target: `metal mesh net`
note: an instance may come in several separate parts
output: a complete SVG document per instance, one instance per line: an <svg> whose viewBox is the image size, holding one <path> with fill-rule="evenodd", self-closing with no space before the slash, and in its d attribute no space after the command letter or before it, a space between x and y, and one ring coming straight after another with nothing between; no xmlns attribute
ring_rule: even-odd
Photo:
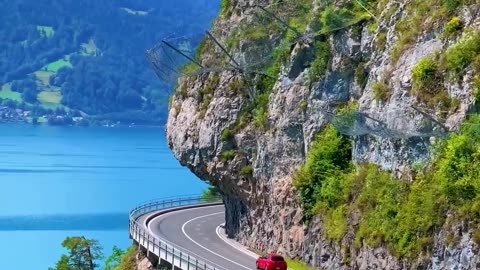
<svg viewBox="0 0 480 270"><path fill-rule="evenodd" d="M236 25L228 27L228 31L223 28L215 28L211 30L198 32L193 34L169 37L163 39L154 47L146 52L146 56L160 80L171 83L175 82L180 76L195 76L205 73L229 70L236 70L253 73L263 73L268 65L272 62L274 49L279 45L287 31L294 32L293 28L288 29L288 20L294 13L294 9L287 5L281 6L282 2L270 7L272 10L262 7L256 7L249 10L250 16L246 16L247 20ZM291 39L290 46L296 43L301 36L297 36ZM197 57L201 52L202 58Z"/></svg>
<svg viewBox="0 0 480 270"><path fill-rule="evenodd" d="M300 8L292 1L285 1L277 0L275 4L264 7L258 6L246 11L252 16L245 16L248 21L241 22L237 25L224 28L217 28L192 34L180 36L173 36L165 38L153 48L147 51L147 58L160 80L174 84L180 76L197 76L205 73L235 70L244 73L256 73L269 75L267 69L275 57L275 48L282 46L292 46L302 40L325 34L324 30L311 34L302 34L290 25L291 18L297 16L296 12ZM425 114L417 125L422 127L416 130L414 125L409 125L413 121L406 111L400 111L392 112L397 116L390 116L388 124L364 112L356 110L340 113L329 110L323 110L326 117L337 129L340 133L350 136L360 136L369 134L385 138L407 139L413 137L441 137L446 135L445 128L437 121ZM363 16L350 18L337 27L328 30L333 31L345 28L357 23L366 18L365 13Z"/></svg>
<svg viewBox="0 0 480 270"><path fill-rule="evenodd" d="M354 110L347 112L338 113L326 110L323 111L329 120L336 128L340 133L349 136L354 136L373 135L384 138L407 139L414 137L443 137L448 134L448 130L437 121L428 117L411 116L409 118L409 109L395 110L387 112L382 112L383 115L389 115L388 122L376 118L365 112Z"/></svg>
<svg viewBox="0 0 480 270"><path fill-rule="evenodd" d="M288 1L276 0L268 4L258 1L257 5L245 10L246 15L243 20L233 25L225 25L193 34L166 38L153 48L147 52L147 57L155 71L161 80L173 83L179 76L194 76L210 72L216 72L226 70L237 70L247 73L266 73L266 69L271 65L275 57L275 49L281 46L290 47L303 40L310 40L318 36L345 28L360 22L368 17L368 13L342 20L336 27L328 27L316 32L304 31L307 29L299 29L297 25L305 25L311 7L300 1ZM202 60L196 57L202 51ZM195 49L198 45L198 53Z"/></svg>
<svg viewBox="0 0 480 270"><path fill-rule="evenodd" d="M160 80L170 83L174 83L178 78L180 73L188 71L189 72L195 72L201 67L196 59L196 48L204 36L200 34L191 34L189 35L167 38L164 39L154 47L146 52L147 59Z"/></svg>

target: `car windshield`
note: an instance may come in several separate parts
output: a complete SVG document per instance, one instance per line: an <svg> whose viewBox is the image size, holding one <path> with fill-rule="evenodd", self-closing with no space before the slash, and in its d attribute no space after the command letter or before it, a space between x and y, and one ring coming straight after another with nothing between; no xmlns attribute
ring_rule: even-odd
<svg viewBox="0 0 480 270"><path fill-rule="evenodd" d="M271 259L273 261L284 261L283 257L279 256L272 256Z"/></svg>

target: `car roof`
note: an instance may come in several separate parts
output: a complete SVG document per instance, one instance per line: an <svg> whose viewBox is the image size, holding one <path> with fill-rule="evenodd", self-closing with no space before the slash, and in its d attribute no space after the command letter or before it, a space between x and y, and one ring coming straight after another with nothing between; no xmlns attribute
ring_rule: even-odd
<svg viewBox="0 0 480 270"><path fill-rule="evenodd" d="M269 253L268 256L277 257L283 257L281 255L274 253Z"/></svg>

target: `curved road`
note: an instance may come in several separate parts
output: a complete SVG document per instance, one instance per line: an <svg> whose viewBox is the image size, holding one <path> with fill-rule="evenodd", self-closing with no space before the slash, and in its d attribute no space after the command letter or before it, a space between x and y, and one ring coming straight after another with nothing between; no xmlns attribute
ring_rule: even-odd
<svg viewBox="0 0 480 270"><path fill-rule="evenodd" d="M154 217L147 225L149 232L156 236L169 241L202 257L228 270L247 270L256 269L255 264L255 258L234 247L232 244L226 242L222 239L217 231L218 227L224 222L224 206L220 205L175 211ZM149 216L154 215L154 213L150 213L139 218L144 220Z"/></svg>

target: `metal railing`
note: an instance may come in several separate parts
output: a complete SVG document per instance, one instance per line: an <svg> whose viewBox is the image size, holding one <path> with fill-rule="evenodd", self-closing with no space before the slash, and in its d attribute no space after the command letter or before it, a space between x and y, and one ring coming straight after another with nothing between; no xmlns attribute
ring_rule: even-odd
<svg viewBox="0 0 480 270"><path fill-rule="evenodd" d="M186 249L178 246L166 240L151 234L147 227L147 219L143 224L137 220L145 214L164 210L171 211L177 208L181 209L189 206L216 205L222 204L221 198L213 198L210 200L206 200L200 196L195 196L186 196L148 201L136 207L130 211L129 218L129 232L131 237L141 246L145 248L147 252L155 254L160 259L170 262L171 264L184 270L228 270L206 259L205 259Z"/></svg>

